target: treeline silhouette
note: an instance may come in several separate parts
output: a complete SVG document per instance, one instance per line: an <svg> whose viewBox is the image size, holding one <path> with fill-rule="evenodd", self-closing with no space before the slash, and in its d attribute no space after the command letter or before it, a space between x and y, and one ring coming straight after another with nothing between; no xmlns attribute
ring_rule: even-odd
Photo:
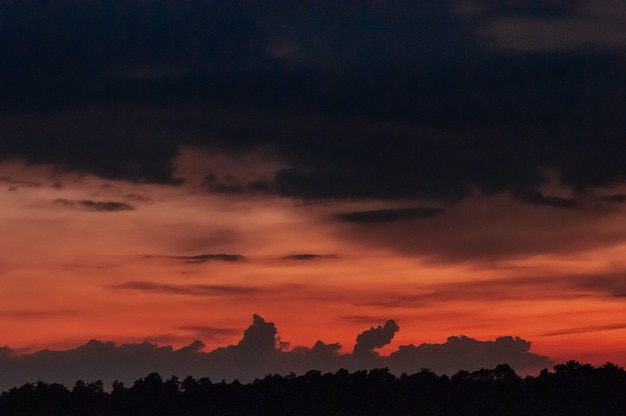
<svg viewBox="0 0 626 416"><path fill-rule="evenodd" d="M352 372L343 369L333 373L310 371L303 375L269 375L248 384L221 381L216 383L207 378L196 379L190 376L182 380L174 376L165 380L156 372L136 381L129 387L115 381L110 390L106 390L100 381L91 382L77 381L71 390L60 384L28 383L0 394L0 416L61 416L86 415L118 416L274 415L341 416L358 415L400 416L410 415L626 415L626 370L609 362L601 367L571 361L554 366L553 371L544 370L536 377L519 377L508 364L502 364L493 369L482 369L474 372L460 371L452 376L438 375L427 369L411 375L394 376L387 368Z"/></svg>

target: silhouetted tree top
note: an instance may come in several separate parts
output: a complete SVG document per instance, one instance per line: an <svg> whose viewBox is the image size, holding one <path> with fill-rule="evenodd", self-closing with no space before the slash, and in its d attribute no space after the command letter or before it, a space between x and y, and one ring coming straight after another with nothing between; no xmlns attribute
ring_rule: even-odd
<svg viewBox="0 0 626 416"><path fill-rule="evenodd" d="M610 362L598 367L573 361L554 365L553 371L545 370L537 377L519 377L508 364L501 364L491 369L458 372L451 377L438 375L427 369L408 375L395 376L386 368L350 372L344 368L332 374L314 370L301 375L291 373L285 376L270 374L245 385L238 381L213 383L209 378L196 378L189 376L181 380L176 375L164 380L158 372L139 379L130 387L115 381L110 390L105 389L101 381L77 381L71 390L61 384L28 383L0 394L0 416L144 415L148 416L173 415L371 415L399 416L420 414L439 415L611 415L626 415L626 370Z"/></svg>

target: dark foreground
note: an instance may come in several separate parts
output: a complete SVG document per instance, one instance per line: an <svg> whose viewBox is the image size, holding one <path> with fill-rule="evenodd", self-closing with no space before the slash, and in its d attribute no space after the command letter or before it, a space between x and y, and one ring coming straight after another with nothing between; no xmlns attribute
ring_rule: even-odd
<svg viewBox="0 0 626 416"><path fill-rule="evenodd" d="M461 371L451 377L437 375L427 370L411 375L394 376L386 369L380 369L350 373L345 370L324 374L314 370L300 376L268 376L249 384L214 382L206 378L195 379L191 377L181 380L175 377L164 380L156 372L138 380L130 388L116 382L109 393L100 382L77 382L71 390L59 384L30 383L0 394L0 416L25 415L120 415L154 416L165 415L342 415L378 415L382 416L411 415L626 415L626 372L622 368L609 363L600 367L571 361L555 366L553 372L545 370L537 377L521 378L506 364L473 372Z"/></svg>

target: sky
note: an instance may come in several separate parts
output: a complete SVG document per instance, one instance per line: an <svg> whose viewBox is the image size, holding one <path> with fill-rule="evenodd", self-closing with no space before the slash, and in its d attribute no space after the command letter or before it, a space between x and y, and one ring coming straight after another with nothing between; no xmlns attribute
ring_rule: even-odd
<svg viewBox="0 0 626 416"><path fill-rule="evenodd" d="M570 359L601 365L608 361L626 366L626 162L626 3L619 0L585 1L307 1L64 1L0 3L0 159L0 389L42 378L70 383L77 378L132 381L156 368L166 373L196 372L216 378L249 379L271 372L386 366L398 373L428 368L447 373L507 362L520 373L531 373Z"/></svg>

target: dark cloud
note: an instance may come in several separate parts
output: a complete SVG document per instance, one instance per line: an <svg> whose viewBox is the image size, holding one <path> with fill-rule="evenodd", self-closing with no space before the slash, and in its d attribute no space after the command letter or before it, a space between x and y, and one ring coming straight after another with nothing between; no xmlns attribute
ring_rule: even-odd
<svg viewBox="0 0 626 416"><path fill-rule="evenodd" d="M603 196L599 198L600 201L605 202L618 203L622 203L626 202L626 194L613 194L611 195Z"/></svg>
<svg viewBox="0 0 626 416"><path fill-rule="evenodd" d="M0 156L0 160L16 157L31 163L49 163L65 170L91 173L106 179L164 183L175 185L181 183L180 179L173 177L174 161L179 151L179 143L173 138L163 137L163 133L154 132L145 116L138 113L127 113L123 108L107 107L106 111L89 111L81 108L76 110L21 115L0 113L3 126L0 130L0 142L3 150Z"/></svg>
<svg viewBox="0 0 626 416"><path fill-rule="evenodd" d="M121 211L134 210L134 207L125 203L115 202L107 202L86 200L80 200L82 201L77 201L80 205L92 211Z"/></svg>
<svg viewBox="0 0 626 416"><path fill-rule="evenodd" d="M621 298L626 297L626 275L615 273L592 275L558 274L529 276L523 273L514 277L476 281L436 283L410 288L406 288L400 291L381 291L372 299L363 298L355 303L358 306L385 308L412 308L426 306L439 305L446 302L454 302L463 301L487 304L491 302L512 301L532 299L537 301L542 300L571 300L589 297L591 295L606 298ZM363 322L369 322L368 317L364 317ZM356 321L360 322L359 317L355 317Z"/></svg>
<svg viewBox="0 0 626 416"><path fill-rule="evenodd" d="M271 374L304 373L309 370L336 371L342 368L353 370L389 367L395 374L416 372L425 367L439 373L452 374L461 369L472 371L481 368L493 368L500 363L509 363L516 371L537 371L553 364L549 359L530 352L530 343L519 338L503 337L493 341L480 341L466 337L450 337L446 343L402 346L388 357L371 354L372 350L388 343L398 329L395 321L389 321L383 326L366 331L358 336L354 354L340 354L341 344L317 341L312 348L296 347L288 351L281 347L274 323L265 321L262 317L254 314L252 324L246 329L239 343L204 353L204 343L197 341L179 349L146 342L139 344L120 344L93 340L76 348L63 351L43 350L28 354L18 354L8 346L0 347L0 391L29 382L40 380L50 383L57 382L71 387L77 380L102 380L105 385L110 385L114 380L130 383L152 372L158 372L165 376L176 375L181 378L190 375L196 377L208 377L213 381L238 379L245 382ZM357 351L370 352L363 355Z"/></svg>
<svg viewBox="0 0 626 416"><path fill-rule="evenodd" d="M609 273L593 275L584 275L574 276L574 281L580 288L602 293L611 297L620 298L626 298L626 275L625 271L620 273Z"/></svg>
<svg viewBox="0 0 626 416"><path fill-rule="evenodd" d="M425 285L412 290L406 289L400 292L379 293L375 300L360 300L356 305L363 306L372 306L388 308L404 308L438 304L444 302L465 301L484 302L494 302L506 300L536 299L573 299L585 295L575 288L575 279L571 276L547 276L539 277L520 276L506 279L492 279L480 281L444 283Z"/></svg>
<svg viewBox="0 0 626 416"><path fill-rule="evenodd" d="M211 183L208 187L211 192L226 194L238 194L243 193L245 189L245 185L237 183Z"/></svg>
<svg viewBox="0 0 626 416"><path fill-rule="evenodd" d="M575 334L605 331L624 329L626 329L626 323L618 323L616 324L608 324L587 326L575 327L560 329L540 334L537 336L548 337Z"/></svg>
<svg viewBox="0 0 626 416"><path fill-rule="evenodd" d="M202 255L186 256L178 256L174 258L183 259L187 263L199 264L213 261L234 262L238 262L244 260L245 258L244 256L236 254L200 254Z"/></svg>
<svg viewBox="0 0 626 416"><path fill-rule="evenodd" d="M246 1L227 6L219 2L141 2L122 9L63 1L28 7L19 2L3 3L1 15L3 60L12 64L1 67L0 132L3 159L18 158L33 163L53 163L60 167L112 179L180 185L173 165L182 147L191 146L239 155L263 149L285 166L273 178L251 181L216 179L208 184L213 193L267 192L305 199L438 199L457 202L477 189L487 194L508 192L531 203L565 208L576 205L576 198L593 190L626 181L625 153L626 63L622 50L609 44L521 54L494 50L483 38L485 20L511 15L566 20L572 14L594 17L588 1L575 6L561 1L476 2L490 17L471 18L458 11L458 1L381 2L371 0L337 5L290 2L273 3ZM545 170L551 170L575 194L571 199L541 194L541 187L549 181ZM584 20L601 29L602 21Z"/></svg>
<svg viewBox="0 0 626 416"><path fill-rule="evenodd" d="M391 354L389 358L389 368L395 372L399 370L412 372L416 372L423 368L427 368L437 373L453 374L459 368L466 368L466 363L471 362L471 368L466 369L470 371L482 368L489 368L494 367L493 363L506 363L515 368L523 368L537 370L549 366L553 363L547 357L534 354L530 352L531 343L517 337L501 337L493 341L479 341L465 336L451 337L444 344L422 344L418 346L413 345L401 346L398 351ZM427 364L421 367L417 366L421 364Z"/></svg>
<svg viewBox="0 0 626 416"><path fill-rule="evenodd" d="M483 21L487 37L494 47L519 53L531 53L539 51L564 51L605 48L620 51L626 45L624 23L626 23L626 7L622 2L610 0L592 1L578 0L566 5L561 2L544 2L544 7L537 7L533 4L514 8L481 7L468 10L476 18Z"/></svg>
<svg viewBox="0 0 626 416"><path fill-rule="evenodd" d="M260 353L261 354L274 350L277 342L277 330L274 323L270 322L266 322L263 318L256 314L254 314L252 324L244 332L243 337L237 345L238 350L247 355Z"/></svg>
<svg viewBox="0 0 626 416"><path fill-rule="evenodd" d="M250 192L259 193L272 194L276 192L274 188L273 182L265 179L261 179L259 180L247 183L245 186L246 191Z"/></svg>
<svg viewBox="0 0 626 416"><path fill-rule="evenodd" d="M9 358L13 356L14 353L12 349L8 348L8 346L4 345L6 346L0 347L0 360L4 360Z"/></svg>
<svg viewBox="0 0 626 416"><path fill-rule="evenodd" d="M274 193L273 186L270 181L261 180L250 182L251 183L239 183L235 182L227 183L216 182L209 185L208 189L210 192L222 194L234 194L257 193L262 193L269 194Z"/></svg>
<svg viewBox="0 0 626 416"><path fill-rule="evenodd" d="M388 320L383 326L373 327L357 336L354 350L352 354L358 357L363 356L367 356L373 354L375 348L380 348L390 343L396 333L399 329L399 327L394 320Z"/></svg>
<svg viewBox="0 0 626 416"><path fill-rule="evenodd" d="M551 0L547 1L543 0L517 0L513 1L507 0L471 0L467 3L481 7L481 12L492 17L497 16L510 16L547 17L565 17L576 13L578 6L585 0Z"/></svg>
<svg viewBox="0 0 626 416"><path fill-rule="evenodd" d="M124 195L124 198L131 201L141 203L153 203L154 199L153 198L142 195L132 194L128 194Z"/></svg>
<svg viewBox="0 0 626 416"><path fill-rule="evenodd" d="M221 285L193 284L185 285L166 284L146 281L131 281L125 283L113 286L114 289L134 290L152 293L160 293L199 296L245 296L254 294L259 292L260 288L249 286Z"/></svg>
<svg viewBox="0 0 626 416"><path fill-rule="evenodd" d="M206 177L205 175L204 183L210 192L230 194L244 193L245 185L234 180L234 178L229 178L229 182L223 182L219 181L218 177L213 173L209 173Z"/></svg>
<svg viewBox="0 0 626 416"><path fill-rule="evenodd" d="M294 254L288 256L282 257L283 259L298 260L313 260L318 259L322 257L321 255L313 254Z"/></svg>
<svg viewBox="0 0 626 416"><path fill-rule="evenodd" d="M338 214L337 217L340 221L354 223L379 223L400 221L410 219L423 218L427 218L442 214L445 212L445 208L431 207L422 207L418 208L402 208L352 212Z"/></svg>
<svg viewBox="0 0 626 416"><path fill-rule="evenodd" d="M578 200L574 198L565 198L556 196L548 195L543 195L541 192L535 191L524 193L517 193L516 196L524 201L534 204L543 205L558 208L570 209L578 207Z"/></svg>
<svg viewBox="0 0 626 416"><path fill-rule="evenodd" d="M0 182L8 185L7 191L12 191L10 192L16 191L20 188L34 188L43 186L38 182L26 181L6 176L0 176Z"/></svg>
<svg viewBox="0 0 626 416"><path fill-rule="evenodd" d="M243 98L258 99L257 93L270 93L277 75L284 76L298 70L311 72L310 78L321 76L316 72L342 69L352 71L364 65L372 71L391 62L396 65L427 57L455 57L454 53L463 53L469 33L462 21L454 12L454 2L445 0L435 3L424 1L389 4L367 1L351 4L323 4L313 7L305 3L240 1L235 5L193 0L188 2L158 2L138 3L122 8L97 3L79 4L69 1L49 2L29 7L18 2L3 4L0 22L5 30L1 45L11 65L5 65L1 73L6 81L3 92L7 103L14 99L14 107L57 105L97 96L101 99L148 100L170 102L211 95L216 102L223 98L225 104ZM281 96L297 85L289 82L277 84L271 95ZM287 99L302 104L307 100L291 95ZM61 34L51 20L65 29ZM259 85L269 79L265 87Z"/></svg>
<svg viewBox="0 0 626 416"><path fill-rule="evenodd" d="M294 254L282 257L282 259L291 260L305 261L331 258L335 259L339 257L335 254L326 255L322 254L301 253L299 254Z"/></svg>
<svg viewBox="0 0 626 416"><path fill-rule="evenodd" d="M620 207L603 207L594 202L593 198L577 200L578 209L572 208L569 201L560 199L523 204L519 204L519 199L508 195L476 195L448 206L444 215L439 215L426 219L410 219L392 222L364 223L337 222L336 234L354 244L365 247L384 247L405 255L420 257L427 261L440 262L463 262L467 261L496 263L529 255L570 253L606 247L624 242L625 238L618 221Z"/></svg>
<svg viewBox="0 0 626 416"><path fill-rule="evenodd" d="M77 200L71 200L60 198L53 200L54 203L69 207L79 207L87 210L96 212L101 211L115 212L120 211L124 211L135 210L135 208L128 204L120 202L108 201Z"/></svg>
<svg viewBox="0 0 626 416"><path fill-rule="evenodd" d="M147 255L142 257L147 259L158 258L181 260L186 263L193 264L200 264L212 262L220 262L235 263L244 261L246 257L239 254L211 253L213 254L205 254L186 256L162 255ZM200 243L206 243L203 239ZM194 245L204 245L202 244L191 244Z"/></svg>

